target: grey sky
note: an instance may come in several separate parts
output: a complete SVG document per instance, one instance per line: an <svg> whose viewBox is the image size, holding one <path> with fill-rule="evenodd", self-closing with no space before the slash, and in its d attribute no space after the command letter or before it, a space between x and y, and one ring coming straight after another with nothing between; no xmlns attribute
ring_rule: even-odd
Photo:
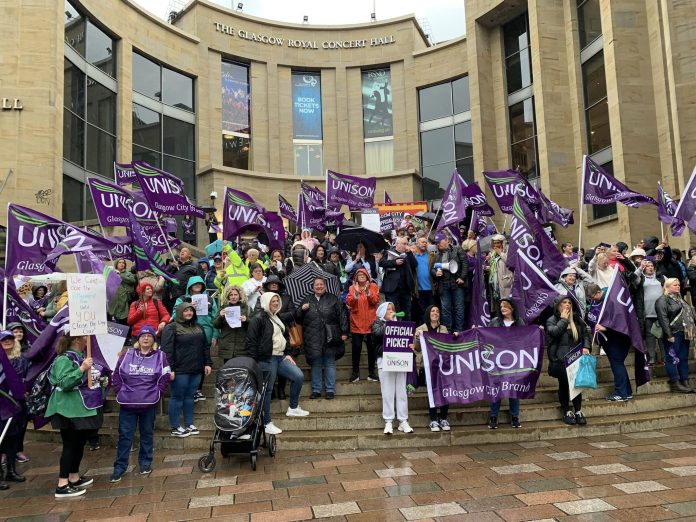
<svg viewBox="0 0 696 522"><path fill-rule="evenodd" d="M370 22L370 14L373 10L373 0L291 0L211 0L226 7L236 6L241 1L244 5L244 12L251 15L287 22L301 23L304 15L309 16L309 23L323 25ZM424 30L429 32L434 43L462 36L465 32L464 0L374 0L376 15L381 20L407 14L415 13L417 20L425 19ZM180 7L187 4L187 0L134 0L139 4L151 12L165 19L171 7Z"/></svg>

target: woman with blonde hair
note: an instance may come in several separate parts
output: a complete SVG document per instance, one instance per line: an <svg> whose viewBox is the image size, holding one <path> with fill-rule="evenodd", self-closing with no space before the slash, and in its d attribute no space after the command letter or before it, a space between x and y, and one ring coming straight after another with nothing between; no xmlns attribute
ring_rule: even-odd
<svg viewBox="0 0 696 522"><path fill-rule="evenodd" d="M223 298L222 305L219 314L213 322L213 327L220 331L220 335L218 339L218 356L223 359L223 364L227 362L231 358L248 355L245 344L249 313L246 294L244 290L238 285L233 285L226 288ZM240 307L240 312L241 326L234 328L229 325L226 318L225 311L230 307Z"/></svg>
<svg viewBox="0 0 696 522"><path fill-rule="evenodd" d="M592 259L589 264L588 269L589 274L598 286L603 289L608 287L611 282L613 274L613 270L609 265L609 256L604 252L598 252Z"/></svg>
<svg viewBox="0 0 696 522"><path fill-rule="evenodd" d="M693 393L694 389L689 384L689 374L688 359L690 342L693 338L696 330L695 324L696 320L693 307L682 298L680 281L676 278L665 279L663 295L656 300L655 307L658 321L663 333L662 337L665 343L665 365L669 378L671 392Z"/></svg>

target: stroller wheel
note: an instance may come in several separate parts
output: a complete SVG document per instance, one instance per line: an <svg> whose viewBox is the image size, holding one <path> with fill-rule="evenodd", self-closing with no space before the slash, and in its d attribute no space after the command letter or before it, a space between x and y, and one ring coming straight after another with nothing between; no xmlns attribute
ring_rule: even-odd
<svg viewBox="0 0 696 522"><path fill-rule="evenodd" d="M206 473L212 472L215 468L216 462L214 455L212 454L205 455L199 459L198 463L198 467L201 472Z"/></svg>
<svg viewBox="0 0 696 522"><path fill-rule="evenodd" d="M277 443L276 436L274 435L269 435L267 443L268 447L268 452L270 457L274 457L276 453Z"/></svg>
<svg viewBox="0 0 696 522"><path fill-rule="evenodd" d="M251 455L250 453L250 458L251 466L253 471L256 471L257 465L257 455L256 453L252 453Z"/></svg>

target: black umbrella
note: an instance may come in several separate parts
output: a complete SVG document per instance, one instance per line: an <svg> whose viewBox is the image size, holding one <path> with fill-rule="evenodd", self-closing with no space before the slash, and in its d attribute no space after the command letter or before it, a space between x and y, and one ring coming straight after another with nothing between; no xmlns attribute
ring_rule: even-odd
<svg viewBox="0 0 696 522"><path fill-rule="evenodd" d="M313 284L316 277L322 277L326 283L326 291L339 297L341 291L339 279L335 276L324 271L311 264L306 264L295 268L284 280L287 290L295 306L299 306L304 298L308 295L313 292Z"/></svg>
<svg viewBox="0 0 696 522"><path fill-rule="evenodd" d="M362 242L365 246L368 253L380 252L390 246L381 234L362 227L352 228L342 229L340 233L336 236L336 242L342 249L354 252L357 250L358 243Z"/></svg>
<svg viewBox="0 0 696 522"><path fill-rule="evenodd" d="M415 214L415 217L432 222L436 220L437 214L435 213L423 211L419 211L419 212Z"/></svg>

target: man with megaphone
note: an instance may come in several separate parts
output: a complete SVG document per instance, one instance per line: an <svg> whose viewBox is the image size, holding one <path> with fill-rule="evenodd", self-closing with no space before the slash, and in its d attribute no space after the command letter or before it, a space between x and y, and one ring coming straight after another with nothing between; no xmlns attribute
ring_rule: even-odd
<svg viewBox="0 0 696 522"><path fill-rule="evenodd" d="M451 332L462 332L465 328L464 322L465 314L465 289L467 285L468 257L460 247L450 245L448 236L441 231L436 233L435 240L437 247L431 274L439 295L442 309L442 323Z"/></svg>

